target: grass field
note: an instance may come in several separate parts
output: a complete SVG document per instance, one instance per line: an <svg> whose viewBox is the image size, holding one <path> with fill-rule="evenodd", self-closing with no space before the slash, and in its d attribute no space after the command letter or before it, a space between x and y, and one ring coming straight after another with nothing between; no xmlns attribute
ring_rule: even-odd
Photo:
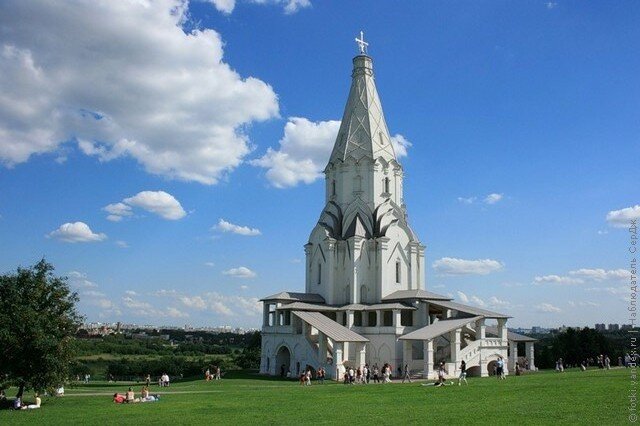
<svg viewBox="0 0 640 426"><path fill-rule="evenodd" d="M415 382L411 384L359 385L348 386L332 383L302 387L295 382L270 379L244 373L230 373L221 382L187 381L162 389L160 402L116 405L112 401L113 392L126 392L127 384L93 383L66 390L66 396L61 398L43 398L42 409L16 412L7 410L0 411L0 424L18 425L127 424L137 425L156 424L308 424L494 424L598 424L611 425L627 423L629 370L615 369L611 370L569 371L564 373L544 372L517 377L512 376L503 381L492 378L470 378L468 386L449 386L438 388ZM152 394L161 390L156 386L152 386ZM141 386L137 385L133 388L138 395Z"/></svg>

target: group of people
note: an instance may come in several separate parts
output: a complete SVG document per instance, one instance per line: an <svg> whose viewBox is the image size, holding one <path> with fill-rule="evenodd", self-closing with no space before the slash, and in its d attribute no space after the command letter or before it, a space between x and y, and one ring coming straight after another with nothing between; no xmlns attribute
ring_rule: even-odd
<svg viewBox="0 0 640 426"><path fill-rule="evenodd" d="M136 397L132 387L129 387L127 392L124 395L116 393L113 396L113 402L118 404L127 403L134 403L155 402L160 399L160 395L150 395L148 386L144 386L141 391L140 397Z"/></svg>
<svg viewBox="0 0 640 426"><path fill-rule="evenodd" d="M13 401L11 408L15 410L24 410L39 409L41 406L41 399L38 393L36 391L34 398L34 403L27 403L23 401L21 397L16 397ZM0 400L6 400L6 396L3 389L0 393Z"/></svg>
<svg viewBox="0 0 640 426"><path fill-rule="evenodd" d="M159 377L158 384L161 387L169 387L170 385L170 379L167 373L164 373Z"/></svg>
<svg viewBox="0 0 640 426"><path fill-rule="evenodd" d="M207 381L216 380L220 380L221 378L221 370L219 366L213 366L212 368L208 368L205 372L205 380Z"/></svg>

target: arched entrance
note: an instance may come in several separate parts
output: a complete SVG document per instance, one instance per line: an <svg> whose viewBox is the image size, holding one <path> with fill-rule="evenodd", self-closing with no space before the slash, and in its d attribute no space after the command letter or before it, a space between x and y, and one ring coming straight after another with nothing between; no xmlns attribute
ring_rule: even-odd
<svg viewBox="0 0 640 426"><path fill-rule="evenodd" d="M277 371L281 377L286 377L290 367L290 359L291 355L289 349L285 346L281 346L278 350L276 356L276 365Z"/></svg>

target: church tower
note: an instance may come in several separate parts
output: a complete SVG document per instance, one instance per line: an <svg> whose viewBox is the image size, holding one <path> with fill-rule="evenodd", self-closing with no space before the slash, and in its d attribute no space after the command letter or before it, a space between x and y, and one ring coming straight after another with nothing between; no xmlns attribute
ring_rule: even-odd
<svg viewBox="0 0 640 426"><path fill-rule="evenodd" d="M306 292L319 294L330 304L379 303L382 298L398 290L424 290L424 247L409 226L403 198L403 169L396 157L375 84L372 59L366 52L367 45L362 38L356 40L360 46L360 54L353 59L352 83L338 134L328 163L325 169L325 206L305 248L306 256Z"/></svg>

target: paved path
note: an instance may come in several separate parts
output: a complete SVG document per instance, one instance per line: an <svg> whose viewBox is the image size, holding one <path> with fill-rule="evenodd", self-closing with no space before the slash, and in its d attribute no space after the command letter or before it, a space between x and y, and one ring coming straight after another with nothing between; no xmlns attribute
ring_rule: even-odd
<svg viewBox="0 0 640 426"><path fill-rule="evenodd" d="M200 394L215 393L219 393L224 392L221 390L205 390L201 391L172 391L154 392L150 392L150 394L168 395L173 394ZM80 397L89 396L113 396L114 392L83 392L81 393L66 393L63 397L75 397L82 396ZM122 393L121 391L117 393Z"/></svg>

